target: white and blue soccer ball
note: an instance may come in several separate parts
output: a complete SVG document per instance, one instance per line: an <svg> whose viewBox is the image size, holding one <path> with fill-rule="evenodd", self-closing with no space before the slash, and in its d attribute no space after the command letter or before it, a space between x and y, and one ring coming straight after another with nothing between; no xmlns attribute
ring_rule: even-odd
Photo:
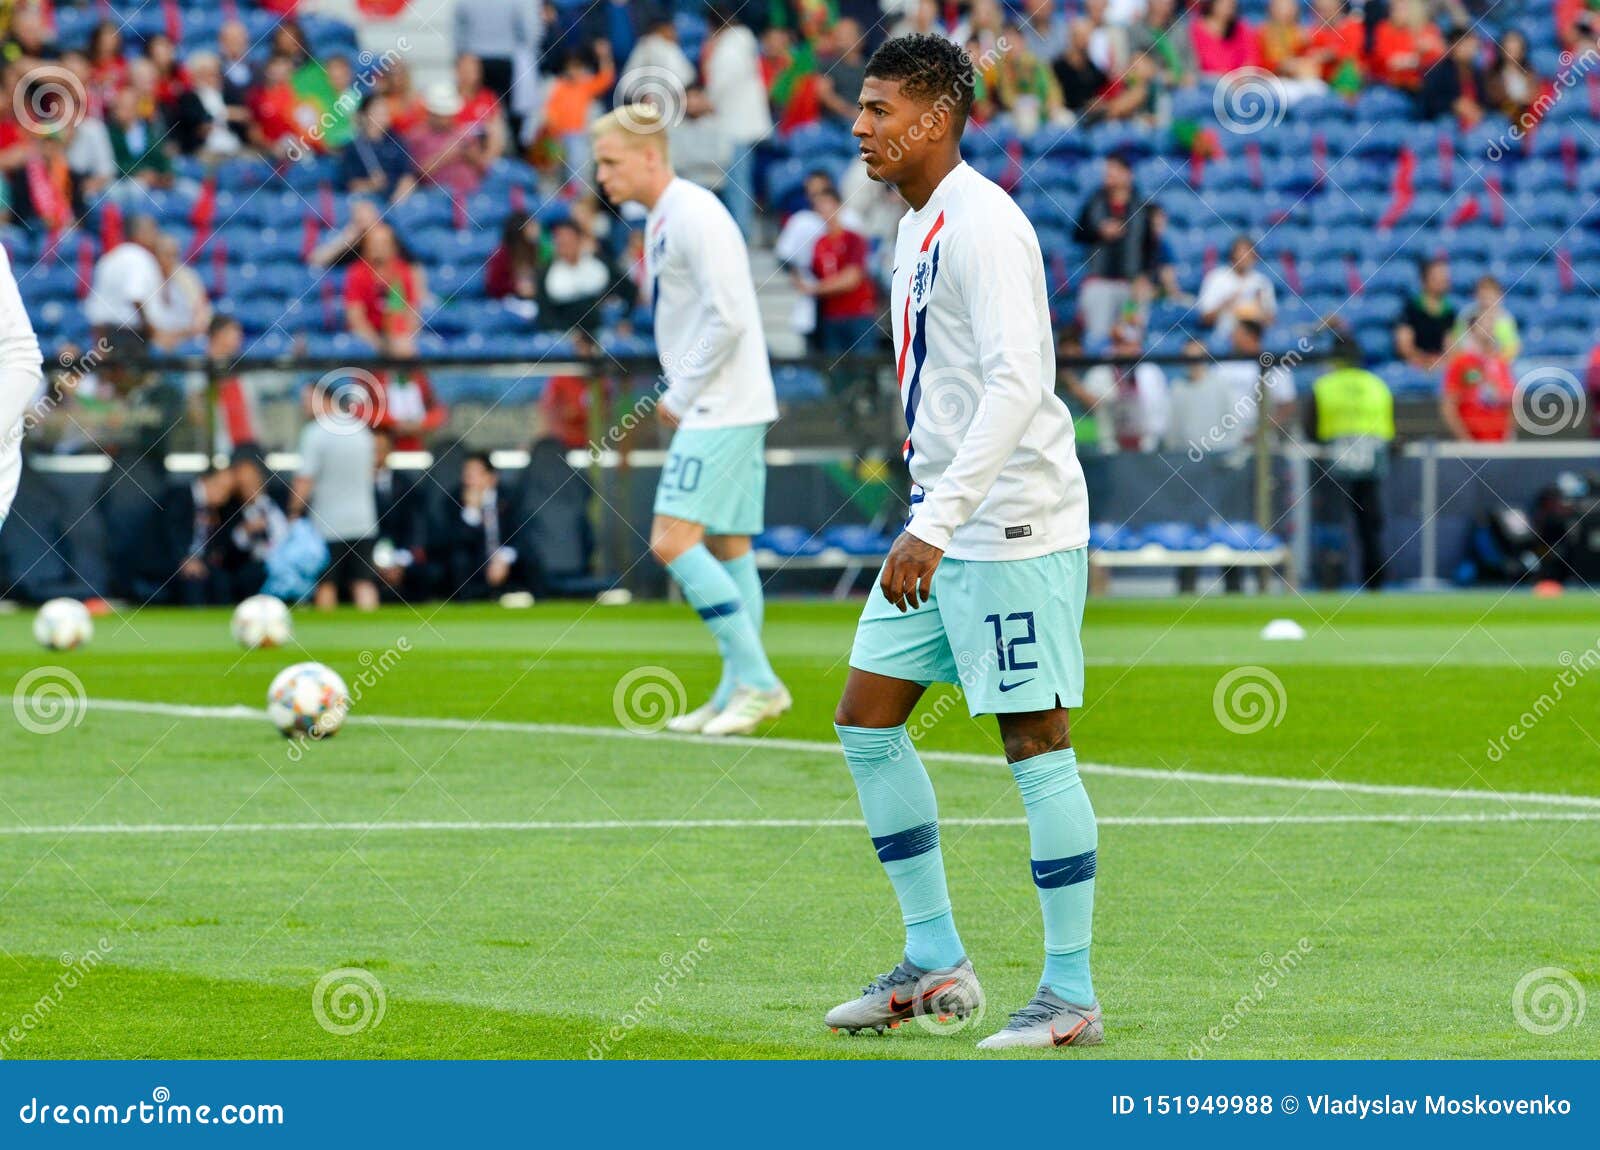
<svg viewBox="0 0 1600 1150"><path fill-rule="evenodd" d="M68 598L57 598L42 604L33 621L33 633L37 642L49 649L61 651L73 649L89 642L93 635L93 623L89 612L82 602Z"/></svg>
<svg viewBox="0 0 1600 1150"><path fill-rule="evenodd" d="M231 632L236 642L248 649L282 647L292 640L292 624L289 609L283 601L274 596L259 594L245 599L236 608L231 621Z"/></svg>
<svg viewBox="0 0 1600 1150"><path fill-rule="evenodd" d="M340 729L348 712L351 700L344 680L328 666L314 662L302 662L284 669L273 679L268 692L267 709L269 718L285 737L321 739L330 737Z"/></svg>

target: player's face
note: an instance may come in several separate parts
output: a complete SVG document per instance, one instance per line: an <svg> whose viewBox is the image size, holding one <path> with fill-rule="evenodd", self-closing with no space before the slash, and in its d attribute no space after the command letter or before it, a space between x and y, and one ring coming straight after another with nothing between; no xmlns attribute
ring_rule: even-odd
<svg viewBox="0 0 1600 1150"><path fill-rule="evenodd" d="M631 146L616 132L603 135L595 142L593 154L596 166L596 178L608 200L616 205L640 199L650 171L650 163L654 154L649 148Z"/></svg>
<svg viewBox="0 0 1600 1150"><path fill-rule="evenodd" d="M859 143L859 152L871 179L897 186L905 174L920 169L929 150L944 140L953 127L952 112L911 99L902 92L900 81L874 77L864 79L858 103L860 110L852 130Z"/></svg>

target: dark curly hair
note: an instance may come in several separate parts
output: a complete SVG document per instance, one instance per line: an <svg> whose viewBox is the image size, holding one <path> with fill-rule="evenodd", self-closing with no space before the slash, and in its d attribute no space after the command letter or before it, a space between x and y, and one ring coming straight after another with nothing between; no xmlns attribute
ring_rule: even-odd
<svg viewBox="0 0 1600 1150"><path fill-rule="evenodd" d="M903 92L912 99L935 107L946 106L964 123L972 107L977 78L971 59L963 48L942 36L916 33L888 39L878 47L866 65L865 76L898 81Z"/></svg>

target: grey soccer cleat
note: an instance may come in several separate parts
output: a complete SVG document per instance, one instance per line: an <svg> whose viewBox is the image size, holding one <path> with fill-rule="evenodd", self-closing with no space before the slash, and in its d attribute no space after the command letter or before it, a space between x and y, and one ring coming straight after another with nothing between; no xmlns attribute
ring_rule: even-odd
<svg viewBox="0 0 1600 1150"><path fill-rule="evenodd" d="M951 1018L963 1019L982 1008L983 995L970 960L964 957L956 966L937 970L925 970L905 960L864 988L859 997L835 1007L825 1016L825 1023L834 1030L845 1030L854 1035L865 1028L881 1033L886 1029L898 1028L903 1019L929 1015L941 1021Z"/></svg>
<svg viewBox="0 0 1600 1150"><path fill-rule="evenodd" d="M1100 1044L1104 1038L1102 1012L1098 1003L1082 1006L1070 1004L1044 986L1040 986L1033 999L1021 1009L1013 1013L1004 1029L979 1042L978 1049L991 1050L1018 1047L1046 1048L1064 1046L1087 1046Z"/></svg>

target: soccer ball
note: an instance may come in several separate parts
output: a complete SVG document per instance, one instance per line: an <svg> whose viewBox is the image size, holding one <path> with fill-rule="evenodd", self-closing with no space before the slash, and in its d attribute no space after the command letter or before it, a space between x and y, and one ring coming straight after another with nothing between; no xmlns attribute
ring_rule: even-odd
<svg viewBox="0 0 1600 1150"><path fill-rule="evenodd" d="M278 647L287 644L293 635L289 609L280 599L270 595L258 594L245 599L237 607L231 620L231 631L236 642L248 649Z"/></svg>
<svg viewBox="0 0 1600 1150"><path fill-rule="evenodd" d="M81 602L68 598L57 598L47 602L38 610L33 623L34 638L44 647L55 650L68 650L87 643L92 637L93 625L89 611Z"/></svg>
<svg viewBox="0 0 1600 1150"><path fill-rule="evenodd" d="M276 676L269 687L267 707L269 718L286 738L329 738L341 728L350 706L349 692L343 679L327 666L313 662L304 662L286 668Z"/></svg>

